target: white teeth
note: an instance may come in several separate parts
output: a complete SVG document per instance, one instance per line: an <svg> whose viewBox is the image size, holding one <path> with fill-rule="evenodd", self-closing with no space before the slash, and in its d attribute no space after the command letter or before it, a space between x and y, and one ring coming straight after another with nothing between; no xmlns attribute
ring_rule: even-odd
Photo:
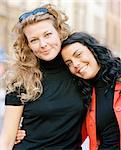
<svg viewBox="0 0 121 150"><path fill-rule="evenodd" d="M80 73L86 70L88 66L87 65L85 66L81 69L80 69L79 73L80 71Z"/></svg>

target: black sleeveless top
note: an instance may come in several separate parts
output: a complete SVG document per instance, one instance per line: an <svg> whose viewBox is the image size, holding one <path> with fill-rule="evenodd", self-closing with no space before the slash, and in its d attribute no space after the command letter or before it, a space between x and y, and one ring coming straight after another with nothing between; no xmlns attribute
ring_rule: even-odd
<svg viewBox="0 0 121 150"><path fill-rule="evenodd" d="M76 150L81 143L81 137L80 133L83 117L84 110L83 109L83 104L81 100L80 93L74 80L72 76L68 71L60 55L58 55L54 60L47 62L40 60L39 59L40 67L41 71L42 69L43 74L43 78L42 82L44 90L43 93L36 101L32 102L27 102L24 106L23 118L24 117L22 124L22 129L26 130L27 135L22 142L14 146L13 150L65 150L63 149L70 150ZM6 105L21 105L20 99L16 97L16 93L12 93L8 95L6 95L6 102L5 100Z"/></svg>

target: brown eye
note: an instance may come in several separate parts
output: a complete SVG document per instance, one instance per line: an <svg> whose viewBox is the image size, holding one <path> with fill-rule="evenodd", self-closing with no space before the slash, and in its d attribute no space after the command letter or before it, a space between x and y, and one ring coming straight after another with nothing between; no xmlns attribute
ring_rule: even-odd
<svg viewBox="0 0 121 150"><path fill-rule="evenodd" d="M76 56L77 58L80 57L81 53L78 53Z"/></svg>
<svg viewBox="0 0 121 150"><path fill-rule="evenodd" d="M45 34L45 37L48 37L53 33L49 32Z"/></svg>
<svg viewBox="0 0 121 150"><path fill-rule="evenodd" d="M71 61L70 61L65 64L69 67L71 67L72 63Z"/></svg>

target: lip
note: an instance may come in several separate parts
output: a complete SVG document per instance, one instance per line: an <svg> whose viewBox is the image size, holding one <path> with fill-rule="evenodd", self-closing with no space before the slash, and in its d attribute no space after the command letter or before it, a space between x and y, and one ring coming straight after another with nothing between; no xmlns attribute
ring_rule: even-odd
<svg viewBox="0 0 121 150"><path fill-rule="evenodd" d="M44 50L46 51L42 51L42 54L47 55L49 54L49 50Z"/></svg>
<svg viewBox="0 0 121 150"><path fill-rule="evenodd" d="M88 65L86 65L82 67L77 69L77 72L83 74L88 67Z"/></svg>

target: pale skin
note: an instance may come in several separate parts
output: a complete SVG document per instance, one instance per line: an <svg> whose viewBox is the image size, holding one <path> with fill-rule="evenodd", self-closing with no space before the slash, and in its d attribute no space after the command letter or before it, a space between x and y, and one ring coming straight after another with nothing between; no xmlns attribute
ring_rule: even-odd
<svg viewBox="0 0 121 150"><path fill-rule="evenodd" d="M35 55L39 58L46 61L49 61L53 59L57 56L60 51L61 47L61 43L59 35L55 28L54 29L53 22L50 20L43 20L43 21L30 25L29 25L24 28L24 32L28 40L29 46L32 50Z"/></svg>
<svg viewBox="0 0 121 150"><path fill-rule="evenodd" d="M31 25L27 25L24 29L25 36L26 36L30 47L34 54L35 55L39 58L46 61L49 61L53 59L57 56L60 51L61 47L61 43L59 35L56 29L54 28L53 23L51 20L44 20L37 23L35 23ZM0 150L12 150L13 147L15 143L19 143L21 139L23 139L25 135L25 131L21 131L20 133L17 134L17 130L18 130L19 126L23 111L24 106L9 106L9 105L5 107L4 123L3 124L2 132L0 136ZM15 142L16 137L16 133L19 140Z"/></svg>
<svg viewBox="0 0 121 150"><path fill-rule="evenodd" d="M12 150L12 148L14 144L17 132L19 125L23 110L23 106L6 106L5 109L4 119L3 126L1 133L0 140L0 150Z"/></svg>

